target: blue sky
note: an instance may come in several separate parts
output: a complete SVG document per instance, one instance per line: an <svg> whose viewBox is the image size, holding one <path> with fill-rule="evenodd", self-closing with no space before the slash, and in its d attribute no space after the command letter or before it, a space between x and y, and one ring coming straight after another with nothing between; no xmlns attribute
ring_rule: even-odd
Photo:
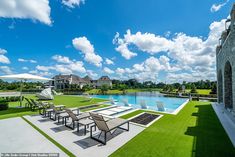
<svg viewBox="0 0 235 157"><path fill-rule="evenodd" d="M232 5L232 1L225 1L181 0L177 1L169 0L162 1L154 0L74 0L2 0L0 3L0 69L1 75L13 73L17 73L28 72L34 74L50 77L56 74L68 74L73 73L82 76L89 75L94 78L98 78L102 75L107 75L113 78L122 79L135 78L141 81L151 80L154 81L182 82L183 80L190 81L196 81L202 79L209 79L214 80L216 75L215 70L215 47L222 30L224 29L224 21L229 15Z"/></svg>

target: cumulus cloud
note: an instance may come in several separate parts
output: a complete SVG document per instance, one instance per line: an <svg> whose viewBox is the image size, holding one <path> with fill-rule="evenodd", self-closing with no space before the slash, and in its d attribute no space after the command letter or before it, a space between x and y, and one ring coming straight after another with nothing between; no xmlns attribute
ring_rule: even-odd
<svg viewBox="0 0 235 157"><path fill-rule="evenodd" d="M0 63L9 64L10 64L10 60L8 59L9 58L4 55L7 53L7 50L0 48Z"/></svg>
<svg viewBox="0 0 235 157"><path fill-rule="evenodd" d="M148 58L144 63L138 64L133 65L133 69L144 70L143 72L149 71L153 71L157 75L158 71L162 69L162 65L167 72L174 72L175 76L179 70L181 73L186 72L190 74L195 73L206 74L202 75L201 79L205 79L214 77L215 80L215 75L212 75L215 68L215 48L218 43L218 40L222 31L224 30L224 26L225 19L214 22L209 26L209 32L208 37L204 39L200 37L186 35L185 33L177 33L169 39L163 36L158 35L150 33L144 33L138 32L133 35L129 29L122 39L119 35L115 36L114 40L118 47L125 44L128 51L128 46L136 47L140 51L151 54L152 55L160 53L166 54L159 57L161 58ZM123 71L118 68L116 72L122 73ZM202 67L210 67L206 69ZM172 76L168 78L173 78Z"/></svg>
<svg viewBox="0 0 235 157"><path fill-rule="evenodd" d="M0 3L0 17L7 18L12 18L27 19L31 19L35 21L39 21L45 24L50 25L52 24L52 20L51 22L50 15L51 9L49 5L49 0L1 0Z"/></svg>
<svg viewBox="0 0 235 157"><path fill-rule="evenodd" d="M51 57L53 58L52 59L57 61L58 62L54 65L46 66L42 65L38 65L36 66L36 70L39 71L47 72L52 71L50 70L56 71L60 73L65 74L80 73L86 73L86 68L85 70L84 63L82 61L70 60L69 57L59 55L55 55Z"/></svg>
<svg viewBox="0 0 235 157"><path fill-rule="evenodd" d="M37 63L37 61L32 59L28 59L18 58L19 63L20 62L24 62Z"/></svg>
<svg viewBox="0 0 235 157"><path fill-rule="evenodd" d="M70 59L69 58L69 57L59 55L55 55L51 57L53 58L52 59L60 63L71 63Z"/></svg>
<svg viewBox="0 0 235 157"><path fill-rule="evenodd" d="M110 59L106 58L105 61L106 64L110 65L114 65L114 62Z"/></svg>
<svg viewBox="0 0 235 157"><path fill-rule="evenodd" d="M218 11L230 1L228 0L226 0L224 3L214 4L211 6L210 11L213 12L217 12Z"/></svg>
<svg viewBox="0 0 235 157"><path fill-rule="evenodd" d="M114 72L114 71L107 67L104 67L103 71L105 72L103 73L109 74L113 74Z"/></svg>
<svg viewBox="0 0 235 157"><path fill-rule="evenodd" d="M13 73L10 67L6 66L0 66L0 72L1 72L5 74L12 74Z"/></svg>
<svg viewBox="0 0 235 157"><path fill-rule="evenodd" d="M78 38L74 38L72 41L72 43L75 49L79 50L84 56L84 60L90 63L96 65L94 66L100 67L102 66L102 62L103 60L100 56L95 53L94 47L86 37L80 37Z"/></svg>
<svg viewBox="0 0 235 157"><path fill-rule="evenodd" d="M92 78L97 78L98 76L99 75L92 70L87 70L86 72L88 73L86 74Z"/></svg>
<svg viewBox="0 0 235 157"><path fill-rule="evenodd" d="M76 6L80 6L80 5L85 3L85 0L62 0L62 4L63 4L70 8L75 8Z"/></svg>
<svg viewBox="0 0 235 157"><path fill-rule="evenodd" d="M152 56L148 58L144 61L143 62L138 64L134 64L131 68L120 68L120 67L115 70L115 73L122 79L127 79L134 78L142 82L145 81L149 80L153 81L157 81L159 71L174 71L178 70L176 68L171 66L169 62L170 62L170 59L166 56L163 55L158 58Z"/></svg>
<svg viewBox="0 0 235 157"><path fill-rule="evenodd" d="M126 40L119 37L119 33L117 32L114 39L113 38L113 43L117 45L118 46L114 49L117 51L126 59L128 60L138 55L136 54L138 53L135 53L129 50L128 47L128 42L124 41Z"/></svg>
<svg viewBox="0 0 235 157"><path fill-rule="evenodd" d="M29 71L29 73L34 74L40 76L52 76L53 74L47 71L40 71L36 70L33 70Z"/></svg>

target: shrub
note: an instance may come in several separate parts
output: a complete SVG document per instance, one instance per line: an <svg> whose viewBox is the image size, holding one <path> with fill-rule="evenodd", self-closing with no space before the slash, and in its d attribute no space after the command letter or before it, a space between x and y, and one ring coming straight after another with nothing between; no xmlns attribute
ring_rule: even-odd
<svg viewBox="0 0 235 157"><path fill-rule="evenodd" d="M197 91L195 85L196 84L192 84L191 89L191 93L197 93Z"/></svg>
<svg viewBox="0 0 235 157"><path fill-rule="evenodd" d="M0 100L0 111L5 110L9 109L8 108L8 102L4 101L3 99L1 102Z"/></svg>

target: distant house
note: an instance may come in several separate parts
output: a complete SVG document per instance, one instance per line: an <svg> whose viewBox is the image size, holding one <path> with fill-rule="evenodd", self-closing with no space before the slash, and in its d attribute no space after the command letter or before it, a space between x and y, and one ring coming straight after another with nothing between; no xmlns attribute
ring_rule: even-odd
<svg viewBox="0 0 235 157"><path fill-rule="evenodd" d="M104 76L100 77L97 81L96 86L99 87L104 86L102 85L107 85L108 87L112 87L112 80L107 76Z"/></svg>
<svg viewBox="0 0 235 157"><path fill-rule="evenodd" d="M102 85L106 85L110 87L112 87L112 80L107 76L103 76L98 79L99 80L94 80L90 77L88 76L84 76L86 77L82 78L78 76L73 74L69 75L62 75L60 74L55 76L52 79L54 80L50 82L51 87L52 86L54 86L55 89L67 89L71 87L71 85L76 85L80 87L81 88L83 88L84 85L89 85L95 88L97 87L101 87Z"/></svg>
<svg viewBox="0 0 235 157"><path fill-rule="evenodd" d="M79 76L71 74L72 75L63 75L59 74L61 75L57 75L52 78L53 79L55 80L51 81L51 85L54 86L55 89L63 89L70 88L70 85L76 85L80 87L81 88L85 85L90 83L88 82L82 78L79 77Z"/></svg>

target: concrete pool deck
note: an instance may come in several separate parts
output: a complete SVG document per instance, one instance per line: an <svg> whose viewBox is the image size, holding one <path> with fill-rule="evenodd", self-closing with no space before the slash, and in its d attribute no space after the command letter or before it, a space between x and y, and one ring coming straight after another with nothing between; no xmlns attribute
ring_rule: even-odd
<svg viewBox="0 0 235 157"><path fill-rule="evenodd" d="M48 140L30 125L24 120L22 118L18 117L16 118L12 118L1 120L0 121L0 128L1 132L0 135L0 154L3 153L59 153L61 157L67 157L67 155L51 142Z"/></svg>
<svg viewBox="0 0 235 157"><path fill-rule="evenodd" d="M213 102L212 106L215 112L221 123L233 145L235 148L235 133L234 135L235 129L235 117L232 113L225 109L223 105L222 104L214 103Z"/></svg>
<svg viewBox="0 0 235 157"><path fill-rule="evenodd" d="M42 118L42 117L38 115L39 116L24 116L24 117L44 132L71 152L75 155L79 157L94 157L92 156L99 157L106 157L110 155L119 148L145 129L144 127L138 126L130 123L130 130L129 132L120 130L121 129L116 130L113 136L112 137L109 133L108 135L108 140L106 145L103 145L90 138L90 134L89 130L85 136L83 130L80 130L79 134L76 129L72 130L68 128L61 124L59 124L55 121L53 121L47 118Z"/></svg>

